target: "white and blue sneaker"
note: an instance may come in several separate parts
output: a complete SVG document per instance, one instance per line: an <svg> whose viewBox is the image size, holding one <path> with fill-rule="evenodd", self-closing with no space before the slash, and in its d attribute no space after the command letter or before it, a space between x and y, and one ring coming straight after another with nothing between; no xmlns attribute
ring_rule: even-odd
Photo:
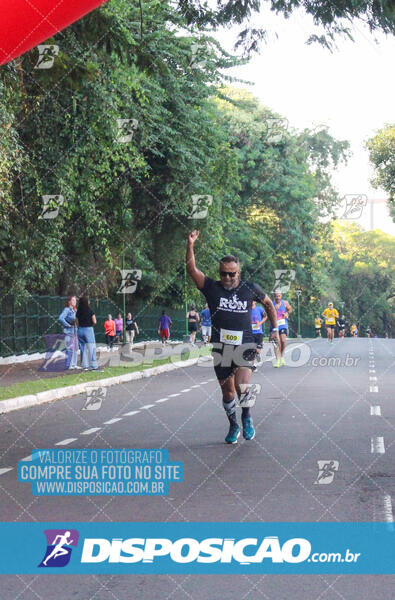
<svg viewBox="0 0 395 600"><path fill-rule="evenodd" d="M229 432L228 433L224 441L228 444L236 444L238 439L240 435L240 429L237 423L236 424L235 422L230 424Z"/></svg>
<svg viewBox="0 0 395 600"><path fill-rule="evenodd" d="M254 439L255 435L255 430L253 426L253 422L251 417L242 417L243 436L245 440L250 440Z"/></svg>

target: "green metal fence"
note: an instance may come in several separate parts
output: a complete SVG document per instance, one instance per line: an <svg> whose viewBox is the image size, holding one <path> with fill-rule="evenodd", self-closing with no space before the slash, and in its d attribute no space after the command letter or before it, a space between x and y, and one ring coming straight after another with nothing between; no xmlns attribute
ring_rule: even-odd
<svg viewBox="0 0 395 600"><path fill-rule="evenodd" d="M49 334L62 333L62 327L57 318L65 306L66 298L55 296L40 296L32 295L25 301L18 301L12 296L4 296L0 303L0 356L4 357L12 355L27 354L38 352L45 352L47 348L45 338ZM185 319L183 309L175 309L164 307L143 306L132 311L137 321L140 333L134 341L158 339L158 320L164 308L174 322L170 333L173 339L181 339L185 332ZM95 336L98 343L105 343L104 323L109 312L114 317L123 312L118 304L110 299L91 299L90 304L97 318L97 324L95 328Z"/></svg>

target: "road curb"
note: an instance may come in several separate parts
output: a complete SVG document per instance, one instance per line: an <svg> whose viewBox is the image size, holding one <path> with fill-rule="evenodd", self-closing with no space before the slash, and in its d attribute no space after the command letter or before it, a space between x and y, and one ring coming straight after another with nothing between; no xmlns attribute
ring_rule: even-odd
<svg viewBox="0 0 395 600"><path fill-rule="evenodd" d="M151 377L163 373L197 364L199 360L204 362L212 358L203 356L183 361L179 361L158 366L147 369L126 374L82 383L46 391L40 392L36 394L22 396L0 401L0 414L33 406L84 393L89 387L107 387L135 380Z"/></svg>

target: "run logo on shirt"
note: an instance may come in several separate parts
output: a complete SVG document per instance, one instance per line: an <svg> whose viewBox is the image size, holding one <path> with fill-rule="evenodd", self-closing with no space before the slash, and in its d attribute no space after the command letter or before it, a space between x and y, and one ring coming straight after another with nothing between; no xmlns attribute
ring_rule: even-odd
<svg viewBox="0 0 395 600"><path fill-rule="evenodd" d="M233 312L247 312L247 308L248 302L239 300L237 294L233 294L232 298L228 298L220 297L219 309L229 310Z"/></svg>

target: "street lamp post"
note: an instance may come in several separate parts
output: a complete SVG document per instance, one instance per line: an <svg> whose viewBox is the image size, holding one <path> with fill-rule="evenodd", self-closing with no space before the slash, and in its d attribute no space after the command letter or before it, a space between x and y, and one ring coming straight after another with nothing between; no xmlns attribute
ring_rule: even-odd
<svg viewBox="0 0 395 600"><path fill-rule="evenodd" d="M301 295L302 291L299 289L300 290L296 290L297 298L297 304L298 320L297 337L299 338L301 337L300 328L300 306L299 299Z"/></svg>

